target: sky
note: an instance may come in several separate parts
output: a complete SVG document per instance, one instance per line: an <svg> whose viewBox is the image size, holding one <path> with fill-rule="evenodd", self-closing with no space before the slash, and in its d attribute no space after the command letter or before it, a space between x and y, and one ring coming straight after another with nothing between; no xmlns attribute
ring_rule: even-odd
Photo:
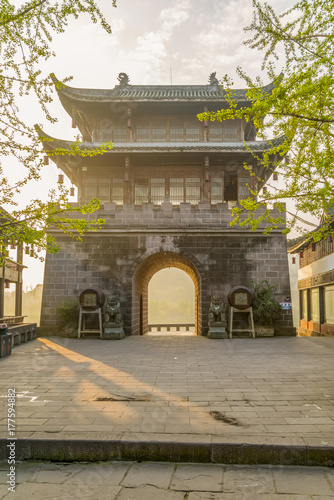
<svg viewBox="0 0 334 500"><path fill-rule="evenodd" d="M260 73L260 59L257 53L242 44L247 37L242 28L251 21L252 9L251 0L219 0L214 2L206 0L140 0L119 0L117 9L111 8L109 0L101 0L99 3L113 31L111 36L85 18L72 22L65 35L55 38L56 58L48 62L50 70L56 72L59 78L73 74L72 86L110 88L117 84L117 75L121 72L128 72L132 84L170 84L170 68L172 68L173 84L206 84L211 71L217 71L218 77L228 73L233 75L237 65L241 65L253 76ZM275 2L281 8L289 2Z"/></svg>
<svg viewBox="0 0 334 500"><path fill-rule="evenodd" d="M236 67L241 66L250 77L262 76L264 84L269 83L268 78L261 72L262 54L242 44L250 36L242 29L251 22L253 9L252 0L118 0L118 8L112 8L110 0L99 0L98 4L112 28L113 34L106 33L99 24L93 24L87 15L70 22L65 33L54 37L52 45L56 55L41 66L44 74L55 73L58 79L74 76L69 85L81 88L112 88L118 84L117 75L126 71L132 84L171 84L207 84L210 73L216 71L218 80L227 74L234 79L237 88L245 87L236 74ZM44 131L54 137L72 140L79 131L71 128L71 119L63 109L55 93L55 100L50 106L51 113L59 120L55 125L48 122L32 99L22 104L25 120L40 124ZM32 191L41 196L56 185L58 173L56 166L50 162L37 186L30 186L25 196L31 196ZM30 267L25 271L24 282L25 287L35 286L43 281L43 265L25 256L25 264ZM271 4L278 13L294 4L293 0L271 0Z"/></svg>

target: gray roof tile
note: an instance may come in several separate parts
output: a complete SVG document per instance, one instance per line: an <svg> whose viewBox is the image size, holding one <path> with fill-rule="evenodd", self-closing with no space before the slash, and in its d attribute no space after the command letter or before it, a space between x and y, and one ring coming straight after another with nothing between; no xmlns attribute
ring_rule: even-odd
<svg viewBox="0 0 334 500"><path fill-rule="evenodd" d="M216 101L225 101L226 91L219 85L129 85L117 85L112 89L83 89L71 87L63 84L53 75L51 75L53 81L60 96L66 97L80 101ZM246 93L249 89L234 89L234 97L239 101L247 101ZM271 93L275 83L271 83L261 89L265 92Z"/></svg>
<svg viewBox="0 0 334 500"><path fill-rule="evenodd" d="M267 141L237 142L196 142L192 143L186 142L176 142L142 143L138 142L126 143L114 143L112 149L106 153L127 152L163 152L184 151L221 152L238 151L242 152L251 151L258 152L265 151L282 143L285 138L281 137ZM45 150L52 150L58 148L68 149L75 143L72 141L68 141L51 137L36 125L35 128L40 137L44 137L48 140L43 142ZM92 143L81 143L80 146L84 149L91 149L100 146L102 142Z"/></svg>

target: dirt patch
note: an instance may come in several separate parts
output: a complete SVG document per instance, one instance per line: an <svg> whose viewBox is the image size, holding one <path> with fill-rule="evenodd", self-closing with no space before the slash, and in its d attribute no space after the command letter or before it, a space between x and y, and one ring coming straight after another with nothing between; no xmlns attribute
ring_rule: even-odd
<svg viewBox="0 0 334 500"><path fill-rule="evenodd" d="M209 411L210 415L216 420L221 421L227 424L237 426L243 426L243 424L235 418L230 417L221 412L217 411Z"/></svg>

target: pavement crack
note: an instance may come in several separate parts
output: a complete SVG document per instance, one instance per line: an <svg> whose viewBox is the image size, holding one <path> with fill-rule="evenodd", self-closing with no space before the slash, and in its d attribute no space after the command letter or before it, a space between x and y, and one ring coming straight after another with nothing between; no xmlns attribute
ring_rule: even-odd
<svg viewBox="0 0 334 500"><path fill-rule="evenodd" d="M156 488L158 490L162 489L161 488L155 484L147 483L143 484L137 485L123 485L124 490L125 489L130 489L128 490L135 489L141 489L147 487L145 486L150 486Z"/></svg>
<svg viewBox="0 0 334 500"><path fill-rule="evenodd" d="M193 480L197 479L201 477L202 477L206 478L205 477L209 478L213 477L209 474L198 474L194 473L194 476L191 476L187 479L189 480Z"/></svg>
<svg viewBox="0 0 334 500"><path fill-rule="evenodd" d="M148 402L151 399L149 395L148 395L144 397L135 397L123 396L119 396L111 395L113 396L103 397L98 397L92 400L95 401L100 401L98 402L105 401L113 402L118 401L140 401L144 402L144 401Z"/></svg>
<svg viewBox="0 0 334 500"><path fill-rule="evenodd" d="M111 402L116 401L130 401L134 399L135 398L125 397L118 398L112 397L98 397L93 400L94 401L98 401L100 402L107 401Z"/></svg>

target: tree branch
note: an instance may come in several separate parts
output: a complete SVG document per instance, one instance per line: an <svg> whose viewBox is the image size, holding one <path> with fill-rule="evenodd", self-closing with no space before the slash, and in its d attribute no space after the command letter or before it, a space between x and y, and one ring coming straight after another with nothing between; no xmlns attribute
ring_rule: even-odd
<svg viewBox="0 0 334 500"><path fill-rule="evenodd" d="M291 37L291 39L296 41L297 43L300 40L308 39L312 38L316 38L320 37L329 38L330 35L322 34L316 34L314 35L310 35L304 36L301 38L300 39Z"/></svg>
<svg viewBox="0 0 334 500"><path fill-rule="evenodd" d="M313 224L315 223L310 222L305 219L301 217L296 214L294 214L288 211L285 212L295 219L299 220L301 222L316 228L318 227L318 224Z"/></svg>
<svg viewBox="0 0 334 500"><path fill-rule="evenodd" d="M293 117L307 120L316 122L325 123L334 123L334 119L325 119L309 117L306 116L293 113L284 113L274 112L270 112L267 114L274 116L289 116Z"/></svg>
<svg viewBox="0 0 334 500"><path fill-rule="evenodd" d="M291 41L297 44L302 48L311 54L320 59L321 59L325 60L326 59L315 52L306 47L296 38L286 34L282 28L278 25L274 23L270 18L269 21L274 28L275 29L280 33L281 38L282 36L282 40ZM309 37L313 37L317 35L310 35L304 37L305 39ZM327 36L325 35L318 35L321 36Z"/></svg>
<svg viewBox="0 0 334 500"><path fill-rule="evenodd" d="M14 16L5 20L5 21L0 22L0 26L3 26L20 18L25 16L27 14L32 10L39 6L44 4L47 0L40 0L40 1L28 7Z"/></svg>

